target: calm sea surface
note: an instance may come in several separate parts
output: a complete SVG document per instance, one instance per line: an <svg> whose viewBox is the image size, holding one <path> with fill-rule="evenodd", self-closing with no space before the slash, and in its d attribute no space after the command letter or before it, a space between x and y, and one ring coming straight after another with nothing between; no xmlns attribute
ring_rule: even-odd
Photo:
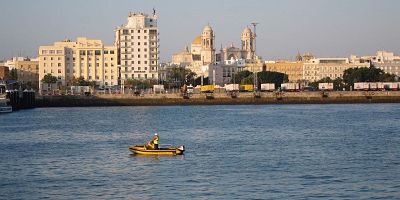
<svg viewBox="0 0 400 200"><path fill-rule="evenodd" d="M276 105L254 106L196 106L77 108L45 108L20 111L0 116L0 199L208 199L400 199L400 104L350 105ZM185 156L165 157L154 157L132 156L128 150L129 145L146 143L156 131L160 135L160 144L186 145Z"/></svg>

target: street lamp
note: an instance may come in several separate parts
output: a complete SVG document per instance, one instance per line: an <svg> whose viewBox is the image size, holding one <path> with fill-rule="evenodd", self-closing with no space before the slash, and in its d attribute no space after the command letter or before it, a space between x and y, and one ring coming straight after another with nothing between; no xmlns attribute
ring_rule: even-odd
<svg viewBox="0 0 400 200"><path fill-rule="evenodd" d="M252 55L253 65L253 93L255 93L255 91L257 84L257 73L255 71L255 66L256 62L255 64L256 52L256 26L259 24L256 22L251 23L253 26L254 34L253 39L254 37L254 43L253 45L254 47Z"/></svg>

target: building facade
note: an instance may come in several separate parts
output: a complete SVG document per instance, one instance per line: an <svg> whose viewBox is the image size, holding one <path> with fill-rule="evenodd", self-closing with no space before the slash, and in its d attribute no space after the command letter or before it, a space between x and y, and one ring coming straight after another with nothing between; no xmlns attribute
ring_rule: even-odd
<svg viewBox="0 0 400 200"><path fill-rule="evenodd" d="M395 55L393 52L382 51L378 51L375 56L368 56L358 57L354 55L351 56L351 60L357 62L368 62L370 63L377 68L381 69L386 73L392 74L398 76L400 76L400 56Z"/></svg>
<svg viewBox="0 0 400 200"><path fill-rule="evenodd" d="M104 46L101 40L93 40L81 37L74 41L67 40L59 42L55 42L53 46L39 46L39 80L42 80L47 73L57 77L61 86L71 86L74 78L82 77L88 81L95 81L97 85L104 86L109 86L118 85L117 49L113 46Z"/></svg>
<svg viewBox="0 0 400 200"><path fill-rule="evenodd" d="M266 71L272 71L277 72L284 73L288 75L289 82L297 82L302 80L303 72L303 65L304 63L300 61L295 62L285 61L272 61L264 63L266 64Z"/></svg>
<svg viewBox="0 0 400 200"><path fill-rule="evenodd" d="M343 74L346 69L353 68L370 67L370 63L350 63L349 58L318 58L316 59L311 59L310 61L303 64L303 80L310 82L314 82L327 77L331 78L332 80L338 78L343 78Z"/></svg>
<svg viewBox="0 0 400 200"><path fill-rule="evenodd" d="M141 13L130 13L127 19L128 20L127 24L118 27L115 32L115 45L118 50L118 64L120 65L121 79L123 81L129 79L153 79L158 80L159 48L159 40L158 38L159 34L157 26L157 17L154 13L152 16Z"/></svg>
<svg viewBox="0 0 400 200"><path fill-rule="evenodd" d="M241 59L233 60L233 57L231 60L227 60L224 62L217 65L209 65L206 76L210 77L209 78L210 83L213 84L223 86L226 84L231 83L231 81L235 76L237 73L242 71L245 69L246 63L244 59Z"/></svg>
<svg viewBox="0 0 400 200"><path fill-rule="evenodd" d="M0 80L9 80L10 76L9 72L9 68L5 66L0 66Z"/></svg>
<svg viewBox="0 0 400 200"><path fill-rule="evenodd" d="M14 65L16 70L17 70L17 78L18 82L24 85L29 88L37 90L39 87L39 63L38 59L27 59L23 60L19 60L15 61Z"/></svg>

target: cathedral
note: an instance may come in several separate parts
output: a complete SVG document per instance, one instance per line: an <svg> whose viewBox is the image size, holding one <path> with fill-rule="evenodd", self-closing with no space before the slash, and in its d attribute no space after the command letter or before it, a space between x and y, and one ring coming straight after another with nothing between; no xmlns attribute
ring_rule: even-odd
<svg viewBox="0 0 400 200"><path fill-rule="evenodd" d="M246 27L243 31L241 35L241 48L235 47L233 44L228 47L224 48L221 47L220 52L216 54L215 47L215 35L213 30L210 25L206 25L203 29L202 33L193 40L190 47L186 47L184 51L180 53L172 55L172 64L186 67L194 72L199 75L205 72L205 66L223 63L227 60L251 60L256 57L254 53L254 41L255 37L250 28Z"/></svg>

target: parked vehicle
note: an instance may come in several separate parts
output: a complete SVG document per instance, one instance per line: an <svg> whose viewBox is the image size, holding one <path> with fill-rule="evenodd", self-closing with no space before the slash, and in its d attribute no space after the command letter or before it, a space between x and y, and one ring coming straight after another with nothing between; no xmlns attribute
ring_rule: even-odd
<svg viewBox="0 0 400 200"><path fill-rule="evenodd" d="M203 93L213 93L214 91L214 85L205 85L201 86L200 92L201 91Z"/></svg>
<svg viewBox="0 0 400 200"><path fill-rule="evenodd" d="M359 91L363 91L361 90L365 91L368 91L369 89L369 83L365 82L356 82L358 83L354 83L354 90Z"/></svg>
<svg viewBox="0 0 400 200"><path fill-rule="evenodd" d="M264 91L271 92L275 90L275 84L273 83L265 83L261 84L261 91Z"/></svg>
<svg viewBox="0 0 400 200"><path fill-rule="evenodd" d="M283 91L287 91L291 92L300 91L300 84L298 83L284 83L282 84L281 85L281 90Z"/></svg>
<svg viewBox="0 0 400 200"><path fill-rule="evenodd" d="M319 83L318 85L318 89L324 91L333 91L333 83Z"/></svg>
<svg viewBox="0 0 400 200"><path fill-rule="evenodd" d="M153 85L153 91L156 93L163 93L165 91L164 86L165 85Z"/></svg>
<svg viewBox="0 0 400 200"><path fill-rule="evenodd" d="M239 84L225 84L225 86L224 87L227 92L235 91L239 91L240 87L239 89Z"/></svg>
<svg viewBox="0 0 400 200"><path fill-rule="evenodd" d="M240 85L240 91L245 92L252 92L254 89L253 85Z"/></svg>
<svg viewBox="0 0 400 200"><path fill-rule="evenodd" d="M399 83L395 82L386 82L388 83L383 83L383 88L386 90L392 91L396 91L399 90Z"/></svg>

